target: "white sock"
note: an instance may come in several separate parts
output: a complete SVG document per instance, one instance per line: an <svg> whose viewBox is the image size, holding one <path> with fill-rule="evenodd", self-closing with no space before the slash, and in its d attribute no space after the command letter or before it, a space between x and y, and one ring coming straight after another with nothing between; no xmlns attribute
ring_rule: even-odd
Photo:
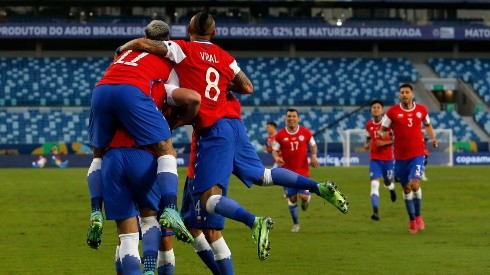
<svg viewBox="0 0 490 275"><path fill-rule="evenodd" d="M231 252L225 241L223 237L221 237L221 238L210 244L215 256L215 260L217 261L232 257L231 256Z"/></svg>
<svg viewBox="0 0 490 275"><path fill-rule="evenodd" d="M159 250L158 253L157 264L157 268L170 264L170 265L175 266L175 255L173 249L167 251L163 251Z"/></svg>
<svg viewBox="0 0 490 275"><path fill-rule="evenodd" d="M394 183L391 183L391 184L387 186L385 184L384 187L388 190L394 190L395 188L395 187Z"/></svg>

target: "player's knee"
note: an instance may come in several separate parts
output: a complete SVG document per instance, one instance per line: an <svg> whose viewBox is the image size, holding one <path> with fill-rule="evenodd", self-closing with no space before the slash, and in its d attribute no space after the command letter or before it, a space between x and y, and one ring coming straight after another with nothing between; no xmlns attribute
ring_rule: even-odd
<svg viewBox="0 0 490 275"><path fill-rule="evenodd" d="M263 176L262 176L260 184L257 185L268 186L269 186L273 185L271 169L265 168L264 171Z"/></svg>
<svg viewBox="0 0 490 275"><path fill-rule="evenodd" d="M210 244L223 237L220 230L210 229L206 229L204 230L203 231L204 235L206 239Z"/></svg>
<svg viewBox="0 0 490 275"><path fill-rule="evenodd" d="M215 214L215 208L219 201L221 197L221 195L213 195L209 197L206 202L206 211L212 214Z"/></svg>
<svg viewBox="0 0 490 275"><path fill-rule="evenodd" d="M371 183L371 195L374 194L379 195L379 187L380 183L379 180L375 179L377 180L372 180Z"/></svg>

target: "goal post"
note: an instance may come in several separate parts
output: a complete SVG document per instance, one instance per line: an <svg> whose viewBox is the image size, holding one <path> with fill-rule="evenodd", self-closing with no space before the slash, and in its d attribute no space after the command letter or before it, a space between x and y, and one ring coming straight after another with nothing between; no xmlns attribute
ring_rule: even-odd
<svg viewBox="0 0 490 275"><path fill-rule="evenodd" d="M364 148L364 144L366 137L366 129L346 129L344 130L339 130L340 140L341 138L343 152L342 161L342 165L348 167L352 165L369 165L369 152L366 152ZM431 143L427 140L426 145L429 151L428 164L429 165L453 166L453 129L433 129L439 144L438 148L433 148Z"/></svg>

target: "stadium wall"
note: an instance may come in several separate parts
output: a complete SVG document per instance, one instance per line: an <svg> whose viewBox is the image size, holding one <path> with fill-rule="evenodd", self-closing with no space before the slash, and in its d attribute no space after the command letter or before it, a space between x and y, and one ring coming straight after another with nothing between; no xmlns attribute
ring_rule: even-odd
<svg viewBox="0 0 490 275"><path fill-rule="evenodd" d="M38 167L34 167L37 157L33 155L2 155L0 158L0 168L28 168L39 169ZM454 153L453 160L454 165L490 165L490 152L482 152L478 153ZM66 167L74 168L78 167L83 168L89 167L93 156L87 155L65 155L61 157L62 162L66 163ZM318 159L321 166L342 166L345 161L343 157L342 153L332 153L322 157L320 153ZM357 166L361 165L365 166L369 165L369 154L353 154L350 159L350 166ZM447 155L443 156L439 156L436 154L431 154L429 161L429 165L447 165ZM273 162L270 154L264 153L257 153L265 166L272 166ZM178 154L177 161L178 166L188 166L189 154ZM47 162L44 168L60 168L51 157L52 156L46 156Z"/></svg>

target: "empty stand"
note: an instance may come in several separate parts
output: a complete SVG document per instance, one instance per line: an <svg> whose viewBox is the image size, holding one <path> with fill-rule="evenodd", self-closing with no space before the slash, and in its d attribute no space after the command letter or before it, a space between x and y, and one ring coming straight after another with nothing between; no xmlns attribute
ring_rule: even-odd
<svg viewBox="0 0 490 275"><path fill-rule="evenodd" d="M474 89L484 102L490 105L490 59L480 59L476 58L468 59L438 58L430 58L428 63L440 77L447 78L449 77L462 79L464 81L473 85Z"/></svg>

